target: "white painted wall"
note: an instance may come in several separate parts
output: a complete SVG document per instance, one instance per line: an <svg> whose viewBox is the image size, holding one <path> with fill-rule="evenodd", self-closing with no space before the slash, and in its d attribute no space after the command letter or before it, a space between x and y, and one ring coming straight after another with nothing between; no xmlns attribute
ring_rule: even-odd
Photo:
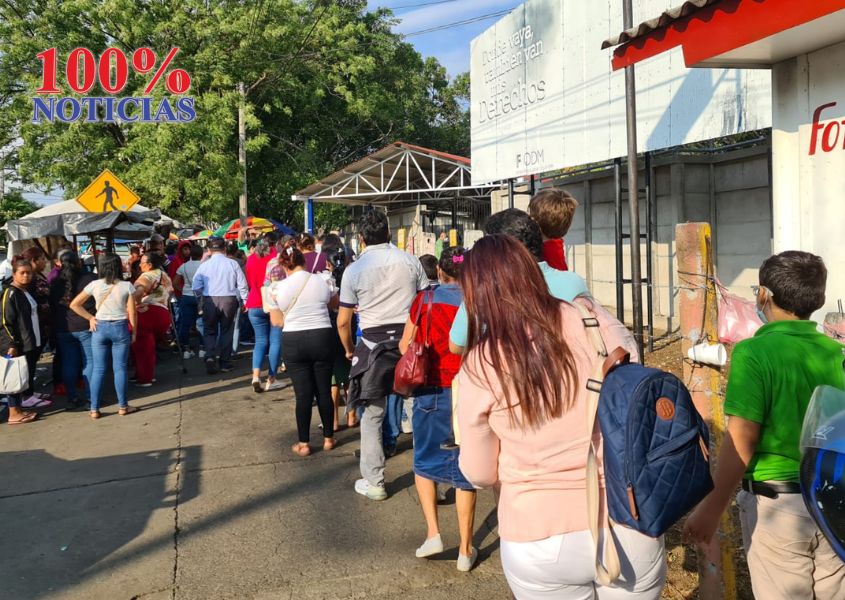
<svg viewBox="0 0 845 600"><path fill-rule="evenodd" d="M611 51L599 49L602 41L622 30L622 9L619 0L528 0L472 42L471 73L472 177L477 184L607 160L626 154L624 73L611 71ZM653 150L768 127L771 123L771 82L769 72L731 69L686 69L680 49L674 50L637 64L638 151ZM654 17L679 0L640 0L634 2L634 22Z"/></svg>
<svg viewBox="0 0 845 600"><path fill-rule="evenodd" d="M773 203L775 252L793 249L809 251L822 256L828 269L827 304L815 317L820 321L826 312L835 310L837 298L845 300L845 172L845 80L842 75L845 64L845 42L774 65L772 72L773 116Z"/></svg>

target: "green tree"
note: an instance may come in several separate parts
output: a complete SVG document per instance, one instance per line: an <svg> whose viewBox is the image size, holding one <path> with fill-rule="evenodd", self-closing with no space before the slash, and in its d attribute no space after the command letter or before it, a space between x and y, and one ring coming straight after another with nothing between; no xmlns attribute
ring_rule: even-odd
<svg viewBox="0 0 845 600"><path fill-rule="evenodd" d="M15 190L7 191L0 199L0 226L5 225L8 221L19 219L36 210L41 206L24 198L20 190ZM6 239L6 235L5 231L0 230L0 239L5 243Z"/></svg>
<svg viewBox="0 0 845 600"><path fill-rule="evenodd" d="M247 131L247 175L250 212L302 227L302 205L291 200L291 193L341 166L399 139L465 155L469 149L467 75L451 81L435 59L425 59L390 30L394 22L389 11L366 12L366 0L170 0L166 2L136 2L132 0L5 0L0 3L0 147L17 138L24 140L7 159L25 185L63 188L67 197L74 197L106 166L138 193L143 203L187 221L222 221L235 215L244 174L237 161L237 117L240 101L238 84L244 84ZM41 63L34 57L47 48L56 47L61 65L71 50L83 45L97 54L114 45L129 53L141 47L153 48L161 58L171 46L181 48L173 65L191 73L197 120L185 124L113 123L32 124L32 98L41 81ZM121 96L141 96L150 76L132 75ZM333 227L347 214L339 209L321 208L318 217L325 216ZM65 96L64 69L60 67L58 80ZM153 93L155 104L163 95L161 84ZM95 87L89 95L107 95Z"/></svg>

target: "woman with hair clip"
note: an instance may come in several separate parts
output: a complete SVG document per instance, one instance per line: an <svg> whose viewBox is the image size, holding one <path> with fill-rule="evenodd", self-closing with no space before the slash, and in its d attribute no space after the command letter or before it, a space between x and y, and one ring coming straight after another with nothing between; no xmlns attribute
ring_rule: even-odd
<svg viewBox="0 0 845 600"><path fill-rule="evenodd" d="M91 373L90 412L91 419L99 419L101 415L99 408L103 383L109 363L110 352L114 383L119 407L119 415L123 416L136 412L138 408L129 406L126 396L127 382L127 366L131 342L135 339L137 331L135 298L132 284L122 280L123 269L120 257L115 254L107 253L101 255L98 262L98 273L100 278L89 283L71 302L70 308L88 321L92 347L93 364ZM95 302L95 314L91 313L85 306L92 297Z"/></svg>
<svg viewBox="0 0 845 600"><path fill-rule="evenodd" d="M414 392L412 418L414 445L414 466L415 484L427 526L427 538L416 551L416 556L422 558L441 553L444 548L440 533L437 505L437 483L455 487L460 544L457 565L459 571L470 571L477 559L477 551L472 545L476 499L476 491L458 467L458 449L443 449L442 445L452 439L452 380L460 369L461 357L449 352L449 332L462 298L459 280L464 258L464 249L460 247L444 249L438 262L437 272L440 285L434 289L420 292L412 303L399 348L404 355L412 341L428 344L428 371L425 384Z"/></svg>
<svg viewBox="0 0 845 600"><path fill-rule="evenodd" d="M328 306L334 295L323 277L304 270L305 257L291 239L282 248L278 257L279 263L286 273L285 279L271 285L270 294L272 299L271 322L275 327L283 327L282 340L282 349L288 373L293 383L296 402L296 414L298 441L291 449L297 456L306 457L312 452L309 444L313 402L315 398L322 423L324 440L323 449L327 451L335 448L333 407L331 396L331 382L336 334L329 319Z"/></svg>
<svg viewBox="0 0 845 600"><path fill-rule="evenodd" d="M90 383L93 364L91 337L88 321L70 309L71 302L90 282L97 280L94 275L83 271L82 265L79 255L74 251L68 250L61 255L60 261L61 269L50 285L51 324L62 356L61 373L66 392L68 404L73 409L82 408L88 401L77 399L77 383L81 374L85 383L85 394L90 396ZM92 297L84 305L88 312L95 311L95 302Z"/></svg>
<svg viewBox="0 0 845 600"><path fill-rule="evenodd" d="M23 392L6 396L9 407L8 425L28 424L37 418L37 413L22 410L23 400L31 397L36 367L42 341L37 312L37 303L28 291L32 278L33 271L30 261L16 255L12 260L12 283L3 291L0 309L2 320L0 331L0 350L8 357L25 356L28 368L29 388Z"/></svg>
<svg viewBox="0 0 845 600"><path fill-rule="evenodd" d="M617 545L622 574L614 585L605 586L596 582L596 549L589 527L586 470L589 445L600 441L598 430L587 431L587 381L592 375L596 355L577 308L552 297L537 262L523 245L507 235L488 235L477 242L465 260L461 279L469 326L467 352L457 379L461 470L476 487L499 487L498 515L502 565L513 594L519 600L551 599L658 600L667 574L663 541L617 525L610 532L603 499L598 510L604 542ZM634 339L620 323L588 298L575 298L594 313L608 348L623 347L636 356Z"/></svg>
<svg viewBox="0 0 845 600"><path fill-rule="evenodd" d="M132 354L135 364L135 385L148 388L155 381L154 374L156 363L156 343L164 340L172 321L168 303L173 290L172 282L163 269L164 256L157 252L152 252L142 256L140 263L142 275L136 280L134 296L138 314L138 326L136 338L132 345Z"/></svg>

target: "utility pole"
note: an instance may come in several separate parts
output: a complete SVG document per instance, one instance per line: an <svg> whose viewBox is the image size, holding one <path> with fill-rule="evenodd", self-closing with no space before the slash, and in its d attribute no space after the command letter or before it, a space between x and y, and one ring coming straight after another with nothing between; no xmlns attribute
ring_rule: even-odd
<svg viewBox="0 0 845 600"><path fill-rule="evenodd" d="M713 278L712 234L709 223L685 223L677 225L675 231L678 277L682 287L679 293L680 330L682 337L681 353L685 357L691 347L705 340L717 341L718 319L717 295ZM729 508L721 517L719 530L708 545L696 547L699 577L699 597L703 600L737 600L736 573L736 550L733 539L740 528ZM713 471L724 441L726 422L722 404L720 376L720 368L685 361L683 379L689 387L695 407L708 424L711 432L710 457Z"/></svg>
<svg viewBox="0 0 845 600"><path fill-rule="evenodd" d="M628 155L628 174L627 178L628 188L630 235L631 278L632 292L633 328L641 357L643 354L642 284L641 273L640 230L638 200L639 189L638 182L636 111L636 97L635 74L634 65L625 67L626 114ZM623 0L623 28L627 30L633 27L632 0Z"/></svg>
<svg viewBox="0 0 845 600"><path fill-rule="evenodd" d="M246 117L245 113L246 109L246 95L244 83L238 83L238 89L240 97L239 101L238 122L238 155L243 175L243 183L242 192L239 198L239 210L240 226L245 228L247 221L248 214L247 199L247 176L246 153L245 145L246 141L246 125L245 121Z"/></svg>
<svg viewBox="0 0 845 600"><path fill-rule="evenodd" d="M5 194L5 179L4 181L5 173L5 161L6 155L2 154L0 157L0 201L4 200Z"/></svg>

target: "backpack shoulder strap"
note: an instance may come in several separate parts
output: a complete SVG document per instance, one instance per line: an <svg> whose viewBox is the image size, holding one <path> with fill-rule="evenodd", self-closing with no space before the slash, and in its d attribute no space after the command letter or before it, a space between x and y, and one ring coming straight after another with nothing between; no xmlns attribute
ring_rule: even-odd
<svg viewBox="0 0 845 600"><path fill-rule="evenodd" d="M596 444L589 443L586 471L588 515L589 526L594 545L595 565L597 580L603 585L611 585L621 574L621 566L615 542L611 534L605 535L602 562L599 546L599 534L600 528L599 509L601 501L600 494L597 451ZM591 437L595 430L600 391L605 372L605 366L608 356L606 346L599 330L599 322L595 315L577 298L572 303L580 313L582 322L596 352L592 376L587 382L587 431ZM609 530L611 525L608 517Z"/></svg>

